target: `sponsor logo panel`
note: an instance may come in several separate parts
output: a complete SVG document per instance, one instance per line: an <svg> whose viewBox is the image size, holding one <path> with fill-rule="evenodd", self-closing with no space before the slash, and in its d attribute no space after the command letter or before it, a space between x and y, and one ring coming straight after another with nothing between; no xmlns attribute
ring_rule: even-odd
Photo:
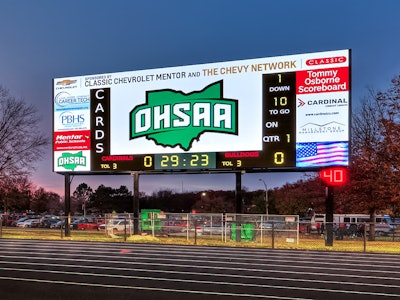
<svg viewBox="0 0 400 300"><path fill-rule="evenodd" d="M332 64L339 64L346 63L347 59L345 56L330 56L332 57L327 57L315 58L306 60L306 65L309 66L327 65Z"/></svg>
<svg viewBox="0 0 400 300"><path fill-rule="evenodd" d="M296 110L296 142L306 142L319 141L323 142L334 141L344 141L348 140L349 122L348 118L349 104L348 92L343 92L339 93L304 94L295 96L297 105Z"/></svg>
<svg viewBox="0 0 400 300"><path fill-rule="evenodd" d="M53 140L54 140L54 151L77 150L90 150L90 130L82 130L80 131L72 131L54 132Z"/></svg>
<svg viewBox="0 0 400 300"><path fill-rule="evenodd" d="M89 149L84 151L58 151L54 152L54 171L57 172L84 171L90 171L90 153Z"/></svg>
<svg viewBox="0 0 400 300"><path fill-rule="evenodd" d="M56 81L56 86L58 87L62 86L60 87L76 87L77 81L78 80L72 79L62 79L64 80L60 80Z"/></svg>
<svg viewBox="0 0 400 300"><path fill-rule="evenodd" d="M90 129L90 110L67 110L63 111L59 111L54 113L54 130L57 131L85 130Z"/></svg>
<svg viewBox="0 0 400 300"><path fill-rule="evenodd" d="M54 109L57 113L57 111L70 110L88 110L90 107L90 99L89 95L76 95L70 92L62 91L55 94L54 103Z"/></svg>
<svg viewBox="0 0 400 300"><path fill-rule="evenodd" d="M298 71L296 75L296 86L297 94L323 93L332 92L341 92L349 90L349 67L342 67L338 68L317 69L313 70Z"/></svg>

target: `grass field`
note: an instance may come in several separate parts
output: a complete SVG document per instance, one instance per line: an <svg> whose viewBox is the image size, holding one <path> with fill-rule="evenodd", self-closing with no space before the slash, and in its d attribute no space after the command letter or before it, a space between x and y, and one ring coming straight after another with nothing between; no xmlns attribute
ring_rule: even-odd
<svg viewBox="0 0 400 300"><path fill-rule="evenodd" d="M258 237L254 240L237 242L228 237L226 240L220 236L196 236L192 235L188 238L184 236L173 237L169 236L135 235L129 236L119 233L108 235L103 231L82 231L74 230L69 237L64 237L64 231L59 229L50 229L28 228L24 229L11 227L2 227L0 234L0 238L21 239L61 240L106 242L168 244L202 245L207 246L244 247L264 248L289 249L327 251L366 252L400 254L400 242L395 242L389 237L381 238L376 241L365 241L362 239L334 240L333 246L325 246L325 241L323 237L317 236L301 236L298 243L292 239L281 238L277 237L272 244L272 239L266 237L261 244Z"/></svg>

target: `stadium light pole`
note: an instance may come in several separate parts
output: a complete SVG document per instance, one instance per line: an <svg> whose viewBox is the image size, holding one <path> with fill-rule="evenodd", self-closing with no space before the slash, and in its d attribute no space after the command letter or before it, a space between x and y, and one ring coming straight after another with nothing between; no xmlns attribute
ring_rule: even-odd
<svg viewBox="0 0 400 300"><path fill-rule="evenodd" d="M259 181L263 182L265 189L265 197L266 209L266 213L267 219L268 221L269 210L269 206L268 191L267 185L264 180L260 178Z"/></svg>

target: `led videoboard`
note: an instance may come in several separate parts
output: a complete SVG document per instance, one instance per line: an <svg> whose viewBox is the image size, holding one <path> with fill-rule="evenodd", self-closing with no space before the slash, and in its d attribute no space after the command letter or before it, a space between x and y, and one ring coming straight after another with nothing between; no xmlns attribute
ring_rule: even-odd
<svg viewBox="0 0 400 300"><path fill-rule="evenodd" d="M350 50L324 52L155 69L53 79L53 171L58 172L113 172L191 170L300 170L317 169L328 166L347 166L349 154L350 74Z"/></svg>

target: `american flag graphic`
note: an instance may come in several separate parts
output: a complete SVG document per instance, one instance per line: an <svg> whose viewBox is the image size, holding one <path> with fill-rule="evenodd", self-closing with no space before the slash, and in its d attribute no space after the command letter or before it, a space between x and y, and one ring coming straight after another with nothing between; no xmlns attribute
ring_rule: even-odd
<svg viewBox="0 0 400 300"><path fill-rule="evenodd" d="M296 167L309 167L332 166L348 166L348 142L314 142L310 143L296 143Z"/></svg>

